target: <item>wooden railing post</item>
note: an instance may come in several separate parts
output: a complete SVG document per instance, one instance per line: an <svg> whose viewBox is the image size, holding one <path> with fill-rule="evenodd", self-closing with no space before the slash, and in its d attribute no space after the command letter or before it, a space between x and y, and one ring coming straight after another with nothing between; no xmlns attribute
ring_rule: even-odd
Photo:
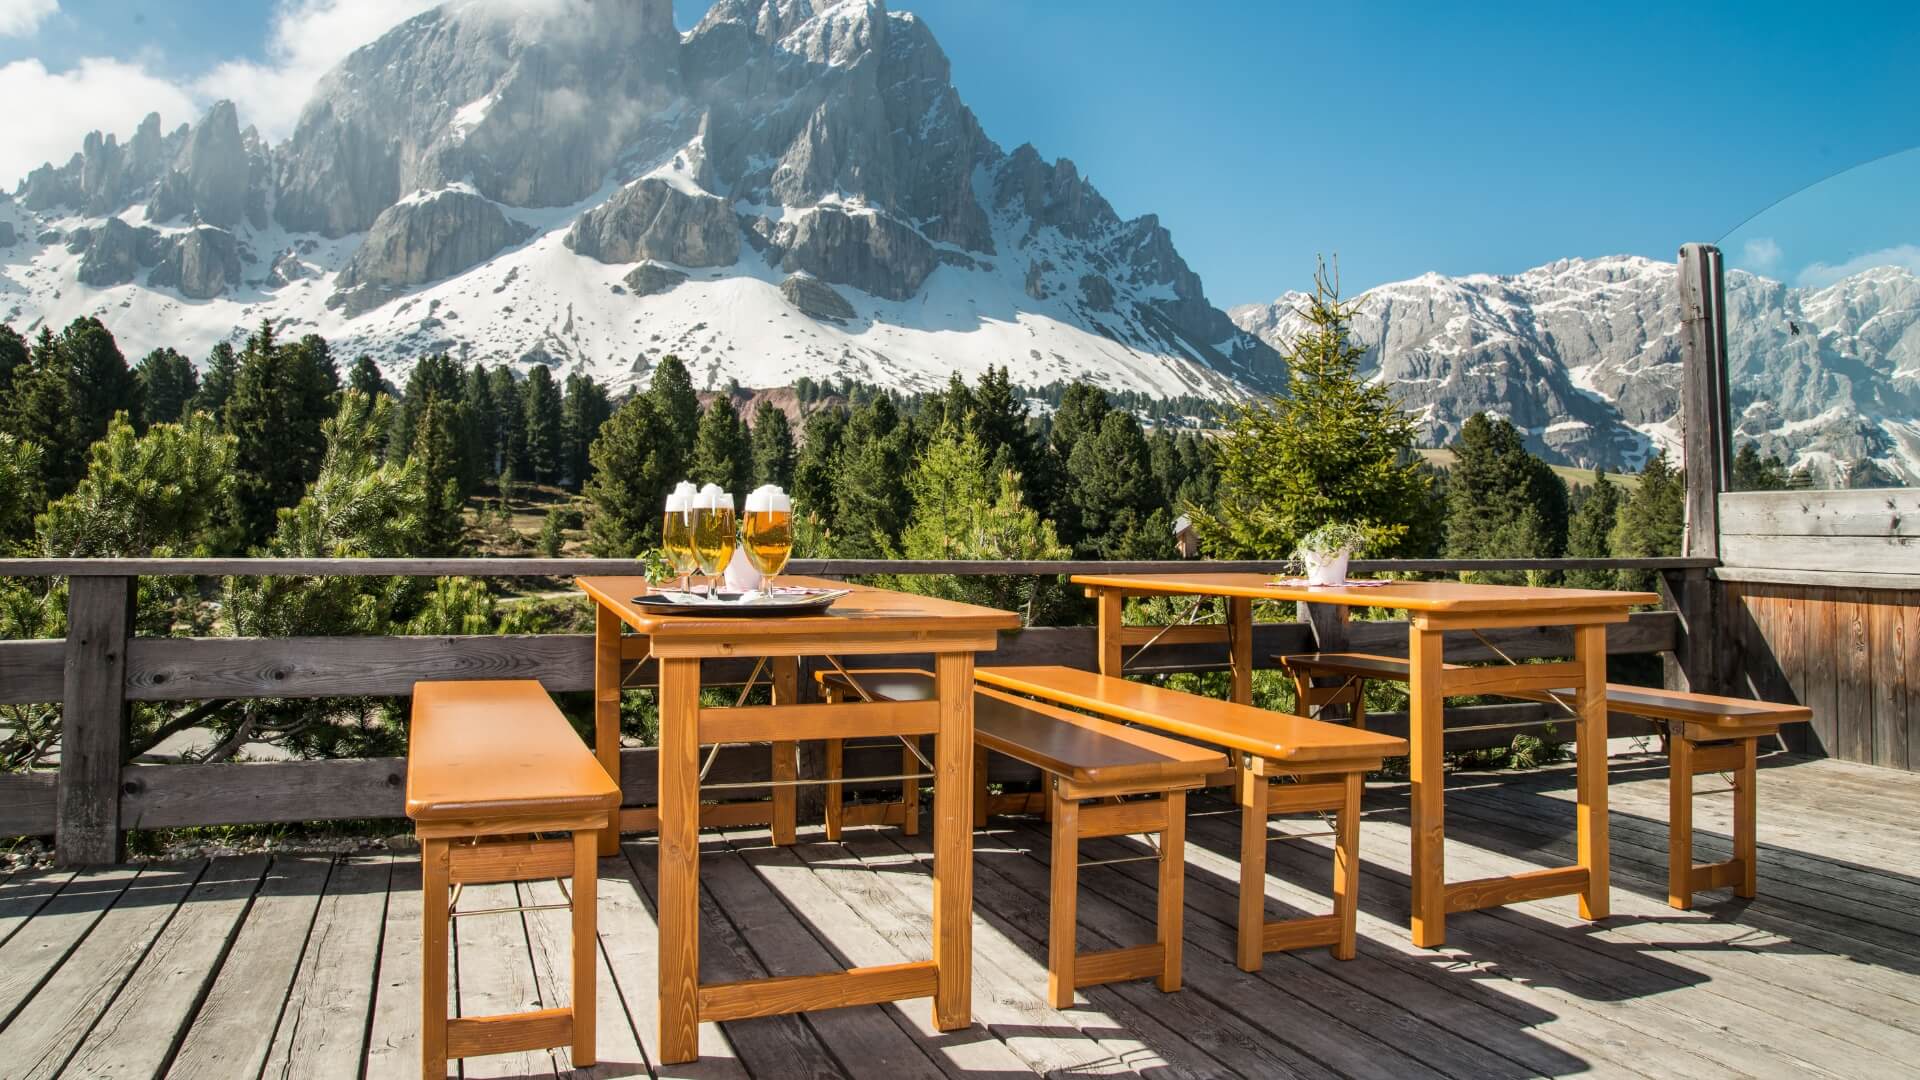
<svg viewBox="0 0 1920 1080"><path fill-rule="evenodd" d="M135 577L77 577L70 579L55 842L57 861L68 866L117 862L122 857L119 803L129 715L125 673L136 598Z"/></svg>
<svg viewBox="0 0 1920 1080"><path fill-rule="evenodd" d="M1719 694L1734 683L1732 665L1735 661L1731 643L1719 631L1719 586L1704 568L1663 571L1659 577L1659 588L1666 606L1680 616L1680 627L1673 652L1663 654L1663 681L1666 688L1699 693Z"/></svg>
<svg viewBox="0 0 1920 1080"><path fill-rule="evenodd" d="M1726 311L1721 251L1709 244L1689 243L1680 249L1678 287L1683 327L1683 462L1686 484L1686 527L1683 554L1695 557L1720 558L1718 497L1726 488L1731 471L1730 414L1727 365Z"/></svg>

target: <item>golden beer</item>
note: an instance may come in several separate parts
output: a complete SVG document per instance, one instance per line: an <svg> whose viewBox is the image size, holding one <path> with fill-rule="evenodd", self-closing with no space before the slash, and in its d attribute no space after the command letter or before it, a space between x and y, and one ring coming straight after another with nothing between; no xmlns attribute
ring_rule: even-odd
<svg viewBox="0 0 1920 1080"><path fill-rule="evenodd" d="M674 574L682 579L682 587L684 592L686 579L698 568L694 547L692 512L670 509L664 515L662 538L663 552Z"/></svg>
<svg viewBox="0 0 1920 1080"><path fill-rule="evenodd" d="M692 531L694 556L701 573L710 576L722 575L731 560L737 537L736 513L731 505L717 507L698 507L694 510Z"/></svg>
<svg viewBox="0 0 1920 1080"><path fill-rule="evenodd" d="M749 510L744 519L744 549L751 564L764 576L770 578L781 573L790 557L793 543L792 515L790 510Z"/></svg>

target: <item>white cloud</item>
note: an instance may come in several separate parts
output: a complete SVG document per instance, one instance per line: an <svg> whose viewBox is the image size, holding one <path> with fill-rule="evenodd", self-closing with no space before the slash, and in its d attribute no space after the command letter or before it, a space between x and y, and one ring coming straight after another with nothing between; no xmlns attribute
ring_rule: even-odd
<svg viewBox="0 0 1920 1080"><path fill-rule="evenodd" d="M158 110L169 127L196 114L195 100L184 88L148 72L143 66L93 57L64 72L50 73L38 59L16 61L0 68L0 101L10 102L5 123L6 137L0 140L0 182L10 190L19 178L46 161L63 164L80 148L85 133L96 129L128 136L147 113Z"/></svg>
<svg viewBox="0 0 1920 1080"><path fill-rule="evenodd" d="M0 0L0 37L29 37L36 33L43 22L60 10L58 0Z"/></svg>
<svg viewBox="0 0 1920 1080"><path fill-rule="evenodd" d="M1780 264L1784 254L1779 244L1772 237L1760 237L1747 240L1743 247L1740 267L1760 274L1769 274L1776 270Z"/></svg>
<svg viewBox="0 0 1920 1080"><path fill-rule="evenodd" d="M1885 267L1899 267L1920 275L1920 244L1897 245L1865 253L1837 264L1814 262L1803 269L1798 276L1798 283L1804 286L1824 287L1869 269Z"/></svg>
<svg viewBox="0 0 1920 1080"><path fill-rule="evenodd" d="M228 97L238 105L242 125L255 125L272 142L287 137L320 76L353 50L372 41L396 24L434 5L431 0L280 0L265 47L266 63L238 59L220 64L211 72L193 81L172 80L155 73L150 62L98 57L82 59L69 71L51 72L36 58L0 66L0 100L23 106L9 111L0 145L0 184L9 190L32 169L45 162L64 163L80 147L85 133L98 129L126 138L148 112L159 111L166 129L196 120L213 101ZM24 13L40 12L35 21L58 9L57 0L0 0L0 36Z"/></svg>

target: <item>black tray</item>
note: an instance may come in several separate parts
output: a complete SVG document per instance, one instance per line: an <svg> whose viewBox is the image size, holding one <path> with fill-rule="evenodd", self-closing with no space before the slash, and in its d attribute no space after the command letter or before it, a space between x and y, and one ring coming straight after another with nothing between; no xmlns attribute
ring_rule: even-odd
<svg viewBox="0 0 1920 1080"><path fill-rule="evenodd" d="M633 597L632 602L642 610L664 614L712 617L756 617L789 616L824 612L838 600L848 594L848 590L834 590L815 594L762 596L743 603L744 593L722 591L714 595L714 599L694 603L678 602L658 592Z"/></svg>

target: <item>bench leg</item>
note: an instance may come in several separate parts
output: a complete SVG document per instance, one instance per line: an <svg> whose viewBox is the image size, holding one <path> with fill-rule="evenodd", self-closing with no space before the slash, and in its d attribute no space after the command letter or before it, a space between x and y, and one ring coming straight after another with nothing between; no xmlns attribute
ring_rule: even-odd
<svg viewBox="0 0 1920 1080"><path fill-rule="evenodd" d="M1734 775L1733 855L1740 868L1735 894L1744 898L1755 898L1757 886L1757 738L1741 739L1741 765Z"/></svg>
<svg viewBox="0 0 1920 1080"><path fill-rule="evenodd" d="M1693 742L1677 730L1669 735L1669 905L1678 910L1690 910L1692 906L1692 866ZM1738 828L1736 812L1736 834Z"/></svg>
<svg viewBox="0 0 1920 1080"><path fill-rule="evenodd" d="M827 840L838 842L842 837L844 814L843 793L841 784L835 782L824 784L824 832ZM843 776L844 762L844 741L840 739L827 739L825 747L826 779L836 781ZM837 695L829 691L829 702L837 701Z"/></svg>
<svg viewBox="0 0 1920 1080"><path fill-rule="evenodd" d="M1162 950L1162 970L1157 980L1158 989L1167 992L1178 990L1182 984L1184 889L1184 847L1186 791L1176 790L1164 794L1166 825L1161 834L1157 905L1157 938Z"/></svg>
<svg viewBox="0 0 1920 1080"><path fill-rule="evenodd" d="M1350 713L1353 727L1358 730L1367 730L1366 715L1365 693L1366 679L1354 679L1352 683L1352 690L1353 698L1350 704Z"/></svg>
<svg viewBox="0 0 1920 1080"><path fill-rule="evenodd" d="M921 794L921 780L904 780L902 784L902 828L905 836L915 836L919 835L919 825ZM923 768L912 750L903 746L901 752L901 771L904 776L922 772ZM981 777L985 774L978 755L976 755L976 769ZM984 779L976 781L984 791ZM909 736L910 739L918 740L918 736ZM982 812L977 809L976 817Z"/></svg>
<svg viewBox="0 0 1920 1080"><path fill-rule="evenodd" d="M589 1067L597 1063L596 1012L597 992L597 833L576 832L572 834L574 869L571 884L572 946L571 995L572 1033L571 1060L575 1068Z"/></svg>
<svg viewBox="0 0 1920 1080"><path fill-rule="evenodd" d="M796 842L798 788L789 783L772 788L772 842L779 846L790 846ZM771 702L776 705L799 704L799 682L798 657L775 657L770 662ZM794 780L798 778L798 742L787 741L772 743L772 777L776 780Z"/></svg>
<svg viewBox="0 0 1920 1080"><path fill-rule="evenodd" d="M1238 927L1236 963L1242 971L1257 972L1263 965L1265 930L1265 890L1269 780L1253 770L1251 759L1243 758L1237 771L1236 800L1240 805L1241 828Z"/></svg>
<svg viewBox="0 0 1920 1080"><path fill-rule="evenodd" d="M1360 882L1359 843L1360 807L1364 781L1361 772L1349 772L1344 779L1345 794L1337 819L1335 843L1333 884L1334 912L1338 928L1338 936L1332 948L1334 958L1342 961L1355 958L1358 896Z"/></svg>
<svg viewBox="0 0 1920 1080"><path fill-rule="evenodd" d="M984 747L976 746L974 750L974 790L972 824L975 829L985 828L988 822L988 752Z"/></svg>
<svg viewBox="0 0 1920 1080"><path fill-rule="evenodd" d="M1052 810L1050 920L1048 938L1049 1004L1056 1009L1068 1009L1074 1003L1077 911L1078 828L1079 806L1078 801L1063 799L1055 784L1049 796Z"/></svg>
<svg viewBox="0 0 1920 1080"><path fill-rule="evenodd" d="M449 842L444 839L426 839L421 842L422 880L422 958L421 981L422 1021L420 1031L422 1078L443 1078L447 1072L448 982L450 857ZM588 834L589 843L597 843L597 838Z"/></svg>

